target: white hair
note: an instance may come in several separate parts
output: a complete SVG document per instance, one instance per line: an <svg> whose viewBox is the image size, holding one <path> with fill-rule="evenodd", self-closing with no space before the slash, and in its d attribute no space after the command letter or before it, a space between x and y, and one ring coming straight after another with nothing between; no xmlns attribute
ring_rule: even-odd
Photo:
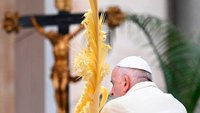
<svg viewBox="0 0 200 113"><path fill-rule="evenodd" d="M135 81L133 82L140 82L141 80L144 81L152 81L152 78L151 73L148 72L143 70L130 68L118 67L120 69L121 73L120 75L123 75L121 76L126 75L127 75L133 80Z"/></svg>

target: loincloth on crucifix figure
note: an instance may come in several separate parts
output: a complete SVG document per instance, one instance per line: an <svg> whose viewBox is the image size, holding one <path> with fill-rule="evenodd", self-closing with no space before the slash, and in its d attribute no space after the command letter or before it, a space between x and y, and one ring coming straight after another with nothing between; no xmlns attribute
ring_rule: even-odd
<svg viewBox="0 0 200 113"><path fill-rule="evenodd" d="M69 81L70 81L74 82L78 80L78 77L74 77L70 75L69 64L69 43L71 39L81 31L84 27L83 25L80 25L79 28L74 31L74 32L66 34L67 35L62 35L54 31L51 31L45 32L44 28L41 27L34 17L32 17L31 20L33 25L39 33L46 37L51 43L51 44L53 48L53 53L55 61L55 62L52 68L51 77L53 84L53 85L55 92L55 96L57 107L57 113L66 113L66 108L68 100L67 96L68 96L66 89L66 87Z"/></svg>

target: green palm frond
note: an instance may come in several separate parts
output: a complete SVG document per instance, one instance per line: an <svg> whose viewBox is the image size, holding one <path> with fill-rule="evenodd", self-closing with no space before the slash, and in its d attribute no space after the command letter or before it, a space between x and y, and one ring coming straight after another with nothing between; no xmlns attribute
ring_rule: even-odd
<svg viewBox="0 0 200 113"><path fill-rule="evenodd" d="M189 113L193 113L196 106L198 102L200 95L200 46L196 43L194 43L189 39L184 38L180 31L179 31L172 25L155 17L149 16L145 16L133 14L129 14L126 19L133 22L134 23L143 31L147 38L150 45L152 46L153 50L157 57L164 74L168 92L172 93L179 100L185 105L188 112Z"/></svg>

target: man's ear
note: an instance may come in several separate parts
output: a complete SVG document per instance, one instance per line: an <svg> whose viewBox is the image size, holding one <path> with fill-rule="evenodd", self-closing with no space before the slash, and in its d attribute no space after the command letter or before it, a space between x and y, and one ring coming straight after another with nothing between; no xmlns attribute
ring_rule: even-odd
<svg viewBox="0 0 200 113"><path fill-rule="evenodd" d="M123 90L125 94L130 88L130 79L128 75L124 75L124 83L123 86L124 84Z"/></svg>

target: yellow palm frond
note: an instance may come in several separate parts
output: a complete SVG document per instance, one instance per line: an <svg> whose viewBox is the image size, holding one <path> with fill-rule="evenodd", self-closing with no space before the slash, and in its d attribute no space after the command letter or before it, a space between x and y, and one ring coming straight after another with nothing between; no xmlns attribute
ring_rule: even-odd
<svg viewBox="0 0 200 113"><path fill-rule="evenodd" d="M108 74L109 70L109 68L108 64L104 62L106 56L110 47L110 46L105 44L104 42L106 37L104 32L102 30L102 25L104 16L103 15L99 17L97 0L89 0L91 8L84 16L85 16L85 18L82 22L82 23L85 27L86 28L85 33L88 43L87 47L75 58L74 63L74 69L76 72L78 76L82 77L83 80L85 84L81 97L79 100L75 109L75 113L99 113L99 112L106 100L108 95L108 91L103 86L102 88L101 83L104 77ZM101 102L99 101L100 95L102 92L102 98Z"/></svg>

